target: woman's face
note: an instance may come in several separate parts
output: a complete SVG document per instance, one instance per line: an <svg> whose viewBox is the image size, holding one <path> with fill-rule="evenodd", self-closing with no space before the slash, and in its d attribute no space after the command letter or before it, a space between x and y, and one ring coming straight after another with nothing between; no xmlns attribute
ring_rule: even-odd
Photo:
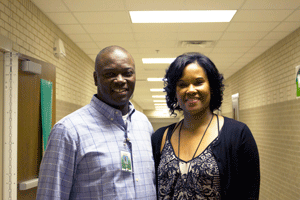
<svg viewBox="0 0 300 200"><path fill-rule="evenodd" d="M183 111L193 115L210 111L210 103L211 95L209 82L206 74L203 68L197 63L192 63L187 65L183 71L182 77L178 81L176 87L176 95L179 104Z"/></svg>

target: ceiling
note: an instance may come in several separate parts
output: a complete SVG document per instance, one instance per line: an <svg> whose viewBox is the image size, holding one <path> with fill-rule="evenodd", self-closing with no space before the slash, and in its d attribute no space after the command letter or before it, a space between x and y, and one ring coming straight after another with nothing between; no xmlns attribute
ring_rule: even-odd
<svg viewBox="0 0 300 200"><path fill-rule="evenodd" d="M50 0L31 0L38 7L76 44L93 60L101 49L110 45L118 45L124 47L133 55L136 64L137 82L133 100L145 110L155 110L152 95L163 95L163 92L150 92L150 88L163 88L163 82L148 82L147 77L163 77L168 64L142 64L142 58L152 58L161 57L174 58L183 53L191 51L201 52L209 57L216 65L220 72L224 74L225 78L229 77L300 26L300 0L177 0ZM144 10L238 10L230 23L207 23L137 24L132 24L128 11L141 11ZM183 46L181 42L190 40L213 41L208 46Z"/></svg>

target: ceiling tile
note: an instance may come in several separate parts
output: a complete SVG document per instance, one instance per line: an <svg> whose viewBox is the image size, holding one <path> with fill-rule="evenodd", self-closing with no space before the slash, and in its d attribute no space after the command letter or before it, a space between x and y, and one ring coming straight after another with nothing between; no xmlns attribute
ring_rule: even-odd
<svg viewBox="0 0 300 200"><path fill-rule="evenodd" d="M213 48L209 48L195 47L182 47L180 48L176 48L174 52L175 52L175 55L179 56L179 55L189 52L199 52L205 55L207 55L212 52Z"/></svg>
<svg viewBox="0 0 300 200"><path fill-rule="evenodd" d="M126 49L132 48L136 48L138 47L136 43L137 42L131 41L116 41L118 42L110 41L102 41L100 42L96 42L96 43L99 47L101 49L107 47L107 46L116 45L120 46Z"/></svg>
<svg viewBox="0 0 300 200"><path fill-rule="evenodd" d="M217 40L221 37L222 33L223 32L180 32L182 33L178 33L178 40L182 41L193 40Z"/></svg>
<svg viewBox="0 0 300 200"><path fill-rule="evenodd" d="M85 48L87 49L84 48L82 49L86 54L91 55L97 55L101 49L97 48Z"/></svg>
<svg viewBox="0 0 300 200"><path fill-rule="evenodd" d="M68 37L69 35L70 39L76 43L77 42L92 42L92 40L88 34L69 34Z"/></svg>
<svg viewBox="0 0 300 200"><path fill-rule="evenodd" d="M145 48L150 47L164 47L168 48L173 47L173 48L177 46L177 41L137 41L138 46L141 47Z"/></svg>
<svg viewBox="0 0 300 200"><path fill-rule="evenodd" d="M148 1L134 0L125 0L126 4L126 7L130 10L208 10L212 9L216 10L218 9L222 10L227 9L237 9L243 4L244 0L224 0L220 1L202 0L201 1L197 0L190 0L186 1L182 0L163 0L165 1L157 0Z"/></svg>
<svg viewBox="0 0 300 200"><path fill-rule="evenodd" d="M294 21L298 22L300 18L300 10L296 10L284 21Z"/></svg>
<svg viewBox="0 0 300 200"><path fill-rule="evenodd" d="M128 33L114 33L110 34L106 33L108 34L90 34L94 41L98 42L101 41L117 41L115 42L122 41L132 41L134 40L133 35L134 34Z"/></svg>
<svg viewBox="0 0 300 200"><path fill-rule="evenodd" d="M219 53L210 53L209 56L211 59L217 60L215 61L221 60L229 62L235 60L236 60L242 56L243 55L245 54L243 53L236 53L228 55L229 54Z"/></svg>
<svg viewBox="0 0 300 200"><path fill-rule="evenodd" d="M300 21L296 21L298 22L282 22L272 31L286 31L291 32L295 30L300 27Z"/></svg>
<svg viewBox="0 0 300 200"><path fill-rule="evenodd" d="M182 0L162 0L164 1L158 0L153 0L149 1L149 0L144 1L138 0L124 0L125 4L127 9L131 11L146 10L180 10L182 9L184 5L184 1Z"/></svg>
<svg viewBox="0 0 300 200"><path fill-rule="evenodd" d="M147 41L156 40L160 41L158 40L176 40L177 38L177 33L158 32L157 33L153 34L155 33L136 33L134 34L134 38L138 41L142 40Z"/></svg>
<svg viewBox="0 0 300 200"><path fill-rule="evenodd" d="M58 25L58 26L64 33L69 34L82 34L87 32L83 29L81 25Z"/></svg>
<svg viewBox="0 0 300 200"><path fill-rule="evenodd" d="M212 51L212 53L241 53L239 52L243 53L247 52L251 47L238 47L240 48L232 47L222 47L218 48L214 48Z"/></svg>
<svg viewBox="0 0 300 200"><path fill-rule="evenodd" d="M300 6L300 1L298 0L291 0L287 1L279 0L247 0L241 9L267 9L265 10L274 9L294 9Z"/></svg>
<svg viewBox="0 0 300 200"><path fill-rule="evenodd" d="M85 24L90 24L109 23L131 23L129 15L129 13L125 11L116 11L112 12L74 12L74 16L77 18L80 23Z"/></svg>
<svg viewBox="0 0 300 200"><path fill-rule="evenodd" d="M177 32L179 24L175 23L165 24L159 23L139 24L136 23L131 25L133 31L138 33L141 32Z"/></svg>
<svg viewBox="0 0 300 200"><path fill-rule="evenodd" d="M254 45L258 42L258 40L254 40L240 41L236 40L235 42L234 40L228 41L222 41L224 40L220 41L216 44L215 48L226 47L250 47Z"/></svg>
<svg viewBox="0 0 300 200"><path fill-rule="evenodd" d="M98 48L98 46L93 42L77 42L76 44L82 49L94 48Z"/></svg>
<svg viewBox="0 0 300 200"><path fill-rule="evenodd" d="M244 0L224 0L220 1L204 0L198 1L200 0L186 0L188 1L184 1L184 5L183 9L202 10L219 10L217 9L224 10L234 10L240 8L241 6L244 2Z"/></svg>
<svg viewBox="0 0 300 200"><path fill-rule="evenodd" d="M143 48L141 49L140 49L139 53L144 54L151 53L151 54L155 53L159 56L160 54L173 53L174 53L175 49L173 48Z"/></svg>
<svg viewBox="0 0 300 200"><path fill-rule="evenodd" d="M243 32L262 31L270 31L276 27L279 23L280 22L249 22L245 23L239 22L231 22L227 30L229 32L233 32L231 31L238 32Z"/></svg>
<svg viewBox="0 0 300 200"><path fill-rule="evenodd" d="M225 32L221 39L224 40L258 40L262 38L269 33L267 32Z"/></svg>
<svg viewBox="0 0 300 200"><path fill-rule="evenodd" d="M45 13L50 12L65 12L69 11L67 7L65 5L62 0L51 0L49 3L49 0L30 0Z"/></svg>
<svg viewBox="0 0 300 200"><path fill-rule="evenodd" d="M74 17L72 14L73 13L67 12L63 12L65 13L49 13L45 14L56 24L59 25L76 24L79 22Z"/></svg>
<svg viewBox="0 0 300 200"><path fill-rule="evenodd" d="M180 26L179 27L178 32L210 32L214 31L218 32L225 31L229 24L230 23L188 23L186 24L182 23L178 25Z"/></svg>
<svg viewBox="0 0 300 200"><path fill-rule="evenodd" d="M72 11L78 12L79 11L102 11L107 10L105 11L112 10L110 11L121 10L125 10L123 0L100 0L102 1L96 0L64 0L64 1L68 8Z"/></svg>
<svg viewBox="0 0 300 200"><path fill-rule="evenodd" d="M275 40L273 39L280 40L282 39L289 34L289 32L272 32L268 34L264 39L269 40Z"/></svg>
<svg viewBox="0 0 300 200"><path fill-rule="evenodd" d="M130 24L84 24L83 26L86 31L90 33L128 33L132 32L132 30Z"/></svg>
<svg viewBox="0 0 300 200"><path fill-rule="evenodd" d="M239 10L235 15L232 20L232 22L273 22L278 22L283 20L290 15L293 11L294 10Z"/></svg>

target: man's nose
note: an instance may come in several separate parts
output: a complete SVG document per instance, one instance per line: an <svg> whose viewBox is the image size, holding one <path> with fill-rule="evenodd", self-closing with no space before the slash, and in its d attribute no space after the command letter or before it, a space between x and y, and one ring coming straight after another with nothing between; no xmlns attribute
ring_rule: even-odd
<svg viewBox="0 0 300 200"><path fill-rule="evenodd" d="M117 74L116 81L116 82L121 83L125 82L125 80L123 76L121 75L123 74L119 74L118 76Z"/></svg>

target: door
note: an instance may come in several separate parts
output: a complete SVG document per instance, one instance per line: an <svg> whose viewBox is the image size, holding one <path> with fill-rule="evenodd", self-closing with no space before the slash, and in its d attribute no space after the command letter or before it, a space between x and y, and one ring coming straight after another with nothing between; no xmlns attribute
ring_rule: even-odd
<svg viewBox="0 0 300 200"><path fill-rule="evenodd" d="M38 178L39 168L42 157L42 131L40 85L40 79L44 79L53 83L52 109L52 127L56 121L55 120L55 112L56 108L55 101L56 97L55 86L55 66L23 55L19 56L18 83L18 148L17 175L18 185L22 182ZM42 71L40 75L22 71L21 66L23 60L28 60L42 65ZM17 200L31 200L36 198L37 187L26 190L21 190L18 186L17 195Z"/></svg>

